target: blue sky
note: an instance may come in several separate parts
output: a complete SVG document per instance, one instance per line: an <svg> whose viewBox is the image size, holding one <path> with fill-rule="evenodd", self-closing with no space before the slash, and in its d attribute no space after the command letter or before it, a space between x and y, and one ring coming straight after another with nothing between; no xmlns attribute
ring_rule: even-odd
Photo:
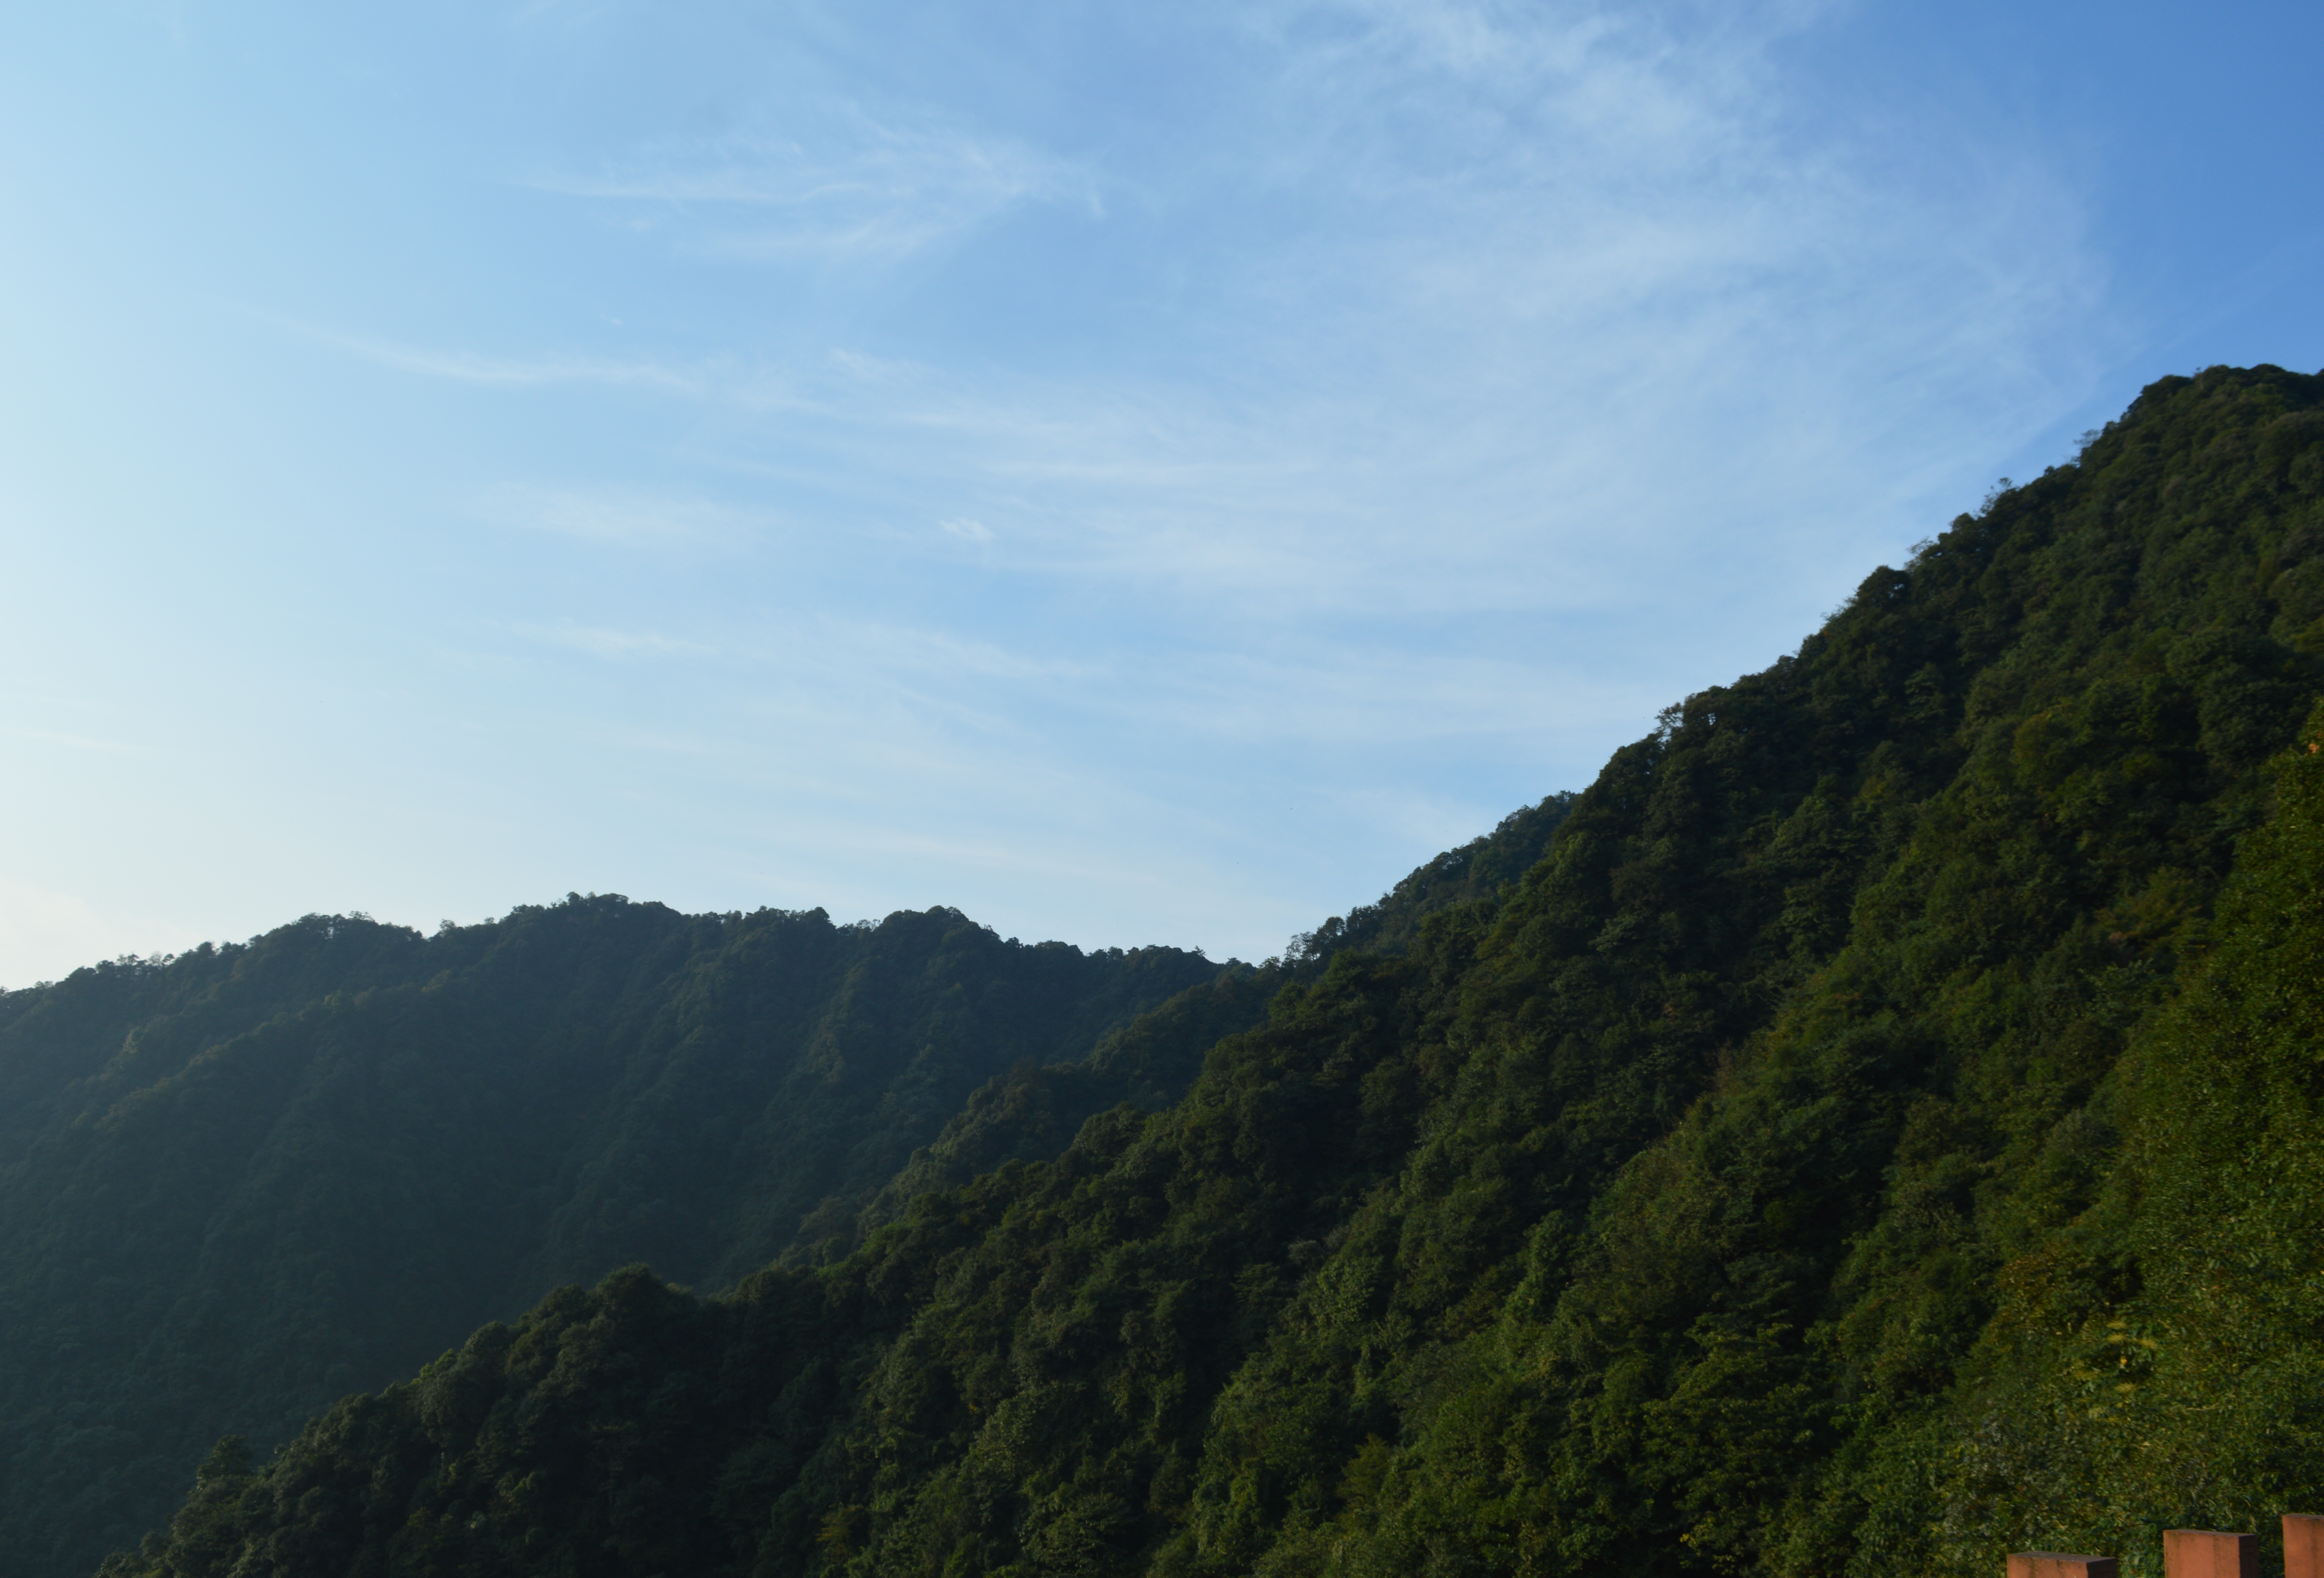
<svg viewBox="0 0 2324 1578"><path fill-rule="evenodd" d="M1546 791L1582 785L1665 704L1787 651L1868 571L1978 502L1997 475L2038 473L2156 376L2221 362L2324 365L2324 223L2312 108L2324 15L2315 5L1186 4L391 4L370 7L97 0L0 19L0 983L348 909L425 927L594 890L702 909L824 906L843 920L948 902L1011 935L1258 956Z"/></svg>

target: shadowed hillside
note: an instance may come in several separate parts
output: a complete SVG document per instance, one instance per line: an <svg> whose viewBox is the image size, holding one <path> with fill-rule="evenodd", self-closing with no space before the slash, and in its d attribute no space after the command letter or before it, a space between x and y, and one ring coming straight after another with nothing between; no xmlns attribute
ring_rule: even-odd
<svg viewBox="0 0 2324 1578"><path fill-rule="evenodd" d="M554 1287L639 1260L681 1281L723 1287L792 1245L806 1213L875 1191L990 1077L1014 1066L1082 1056L1110 1029L1220 971L1195 955L1008 943L949 909L899 914L877 926L835 927L822 912L692 917L614 897L580 899L429 937L359 918L312 918L240 946L99 966L0 998L0 1569L15 1575L78 1571L159 1517L211 1441L228 1429L274 1441L345 1393L385 1383L484 1320L514 1314Z"/></svg>
<svg viewBox="0 0 2324 1578"><path fill-rule="evenodd" d="M0 1574L63 1578L157 1519L219 1433L277 1441L343 1395L405 1372L481 1322L633 1260L680 1282L724 1287L770 1260L830 1260L923 1194L1000 1163L1054 1158L1089 1115L1125 1102L1158 1108L1184 1093L1213 1041L1259 1020L1279 986L1323 969L1330 940L1352 933L1393 950L1431 913L1496 889L1536 860L1572 797L1553 797L1418 871L1376 903L1332 918L1258 970L1162 948L1085 955L1063 944L1018 945L945 909L841 927L819 912L690 917L613 897L583 899L426 937L358 918L311 918L243 946L94 966L51 986L0 995L0 1300L16 1340L0 1357Z"/></svg>

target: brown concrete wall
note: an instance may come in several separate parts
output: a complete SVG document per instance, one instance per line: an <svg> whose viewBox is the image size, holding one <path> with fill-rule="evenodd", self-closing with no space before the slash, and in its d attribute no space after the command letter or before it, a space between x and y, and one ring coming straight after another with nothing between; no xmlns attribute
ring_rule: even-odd
<svg viewBox="0 0 2324 1578"><path fill-rule="evenodd" d="M2258 1540L2256 1534L2182 1529L2173 1529L2163 1532L2164 1578L2259 1578Z"/></svg>
<svg viewBox="0 0 2324 1578"><path fill-rule="evenodd" d="M2007 1578L2119 1578L2116 1558L2107 1556L2043 1552L2012 1553L2007 1559Z"/></svg>

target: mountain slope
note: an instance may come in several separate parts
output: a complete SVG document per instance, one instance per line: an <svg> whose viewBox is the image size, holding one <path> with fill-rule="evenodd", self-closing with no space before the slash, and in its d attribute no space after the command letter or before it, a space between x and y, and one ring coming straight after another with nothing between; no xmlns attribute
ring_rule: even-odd
<svg viewBox="0 0 2324 1578"><path fill-rule="evenodd" d="M1265 1018L1267 1001L1287 983L1311 981L1345 947L1386 955L1409 952L1429 917L1496 895L1535 864L1575 801L1572 793L1558 793L1507 816L1492 832L1425 863L1377 900L1295 937L1284 955L1252 972L1229 970L1204 987L1191 990L1105 1038L1087 1057L1069 1064L1019 1066L975 1093L934 1143L915 1156L851 1222L832 1212L809 1223L810 1232L832 1223L834 1236L817 1247L821 1255L856 1245L864 1233L898 1218L918 1194L963 1183L1009 1160L1046 1160L1057 1155L1088 1118L1123 1102L1148 1110L1166 1104L1189 1087L1212 1044Z"/></svg>
<svg viewBox="0 0 2324 1578"><path fill-rule="evenodd" d="M17 1574L79 1571L160 1516L211 1441L226 1429L276 1441L337 1397L402 1373L484 1320L514 1313L554 1287L641 1259L683 1280L725 1286L795 1242L803 1215L834 1196L853 1207L930 1140L979 1084L1012 1066L1082 1056L1110 1029L1220 972L1201 957L1167 949L1100 952L1006 942L949 909L893 916L879 926L834 927L821 912L691 917L613 897L580 899L429 937L361 919L313 918L242 946L96 967L45 988L0 994L0 1567Z"/></svg>
<svg viewBox="0 0 2324 1578"><path fill-rule="evenodd" d="M2317 1263L2324 1193L2313 1187L2315 883L2324 642L2324 381L2265 367L2161 381L2080 455L1882 570L1792 659L1676 706L1573 802L1522 881L1439 910L1398 950L1345 948L1273 996L1266 1023L1221 1039L1173 1106L1098 1113L1055 1161L1010 1160L954 1188L921 1193L837 1263L773 1268L707 1301L635 1270L555 1297L379 1395L346 1401L259 1469L222 1447L171 1527L110 1573L1990 1573L2009 1547L2108 1548L2152 1573L2164 1522L2269 1527L2262 1514L2324 1495Z"/></svg>

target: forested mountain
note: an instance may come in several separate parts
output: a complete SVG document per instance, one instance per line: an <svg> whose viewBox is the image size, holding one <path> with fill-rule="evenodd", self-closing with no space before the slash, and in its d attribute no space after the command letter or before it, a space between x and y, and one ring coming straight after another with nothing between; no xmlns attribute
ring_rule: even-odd
<svg viewBox="0 0 2324 1578"><path fill-rule="evenodd" d="M1544 855L1509 887L1478 885L1409 929L1327 927L1253 1026L1221 1038L1175 1103L1098 1112L1051 1160L972 1144L977 1109L917 1164L945 1186L874 1204L868 1239L825 1264L778 1263L708 1298L634 1268L477 1332L408 1381L340 1403L263 1465L221 1444L168 1530L106 1568L131 1574L1308 1574L1995 1573L2010 1548L2100 1549L2153 1573L2166 1525L2273 1529L2277 1510L2324 1510L2324 381L2264 367L2163 380L2067 464L1959 519L1766 671L1685 698L1558 814Z"/></svg>
<svg viewBox="0 0 2324 1578"><path fill-rule="evenodd" d="M1226 1035L1263 1020L1268 1001L1286 983L1311 980L1343 948L1356 946L1375 953L1402 953L1416 941L1429 915L1496 893L1537 862L1576 797L1561 792L1509 815L1490 834L1436 857L1401 881L1385 896L1294 937L1285 954L1255 971L1229 970L1202 988L1190 990L1109 1037L1086 1058L1045 1066L1021 1065L973 1094L964 1109L849 1222L829 1210L808 1222L809 1240L820 1258L855 1245L863 1232L890 1222L918 1195L970 1179L1009 1160L1047 1160L1061 1152L1086 1120L1124 1101L1149 1110L1176 1099L1199 1073L1205 1050Z"/></svg>
<svg viewBox="0 0 2324 1578"><path fill-rule="evenodd" d="M1213 1041L1259 1021L1284 982L1318 974L1339 939L1401 948L1425 916L1509 881L1536 861L1572 797L1554 796L1417 871L1377 902L1328 920L1256 971L1164 948L1096 953L1005 941L949 909L835 927L822 912L690 917L613 896L581 898L429 937L357 917L312 917L242 946L97 965L49 986L0 994L0 1575L70 1578L160 1520L220 1433L277 1443L343 1395L404 1374L486 1319L514 1315L551 1288L637 1261L705 1290L726 1287L769 1260L830 1260L923 1191L960 1182L1002 1160L1054 1158L1088 1116L1125 1102L1157 1108L1183 1094Z"/></svg>
<svg viewBox="0 0 2324 1578"><path fill-rule="evenodd" d="M639 1260L686 1283L721 1287L799 1243L802 1218L825 1201L848 1218L988 1080L1011 1068L1078 1057L1144 1010L1221 976L1220 966L1172 948L1098 952L1003 940L950 909L893 915L879 926L835 927L822 912L691 917L613 897L580 898L429 937L355 918L312 918L240 946L97 966L49 986L0 995L0 1573L23 1578L82 1572L165 1516L210 1443L228 1430L275 1443L346 1393L388 1383L487 1319L512 1316L551 1289Z"/></svg>

